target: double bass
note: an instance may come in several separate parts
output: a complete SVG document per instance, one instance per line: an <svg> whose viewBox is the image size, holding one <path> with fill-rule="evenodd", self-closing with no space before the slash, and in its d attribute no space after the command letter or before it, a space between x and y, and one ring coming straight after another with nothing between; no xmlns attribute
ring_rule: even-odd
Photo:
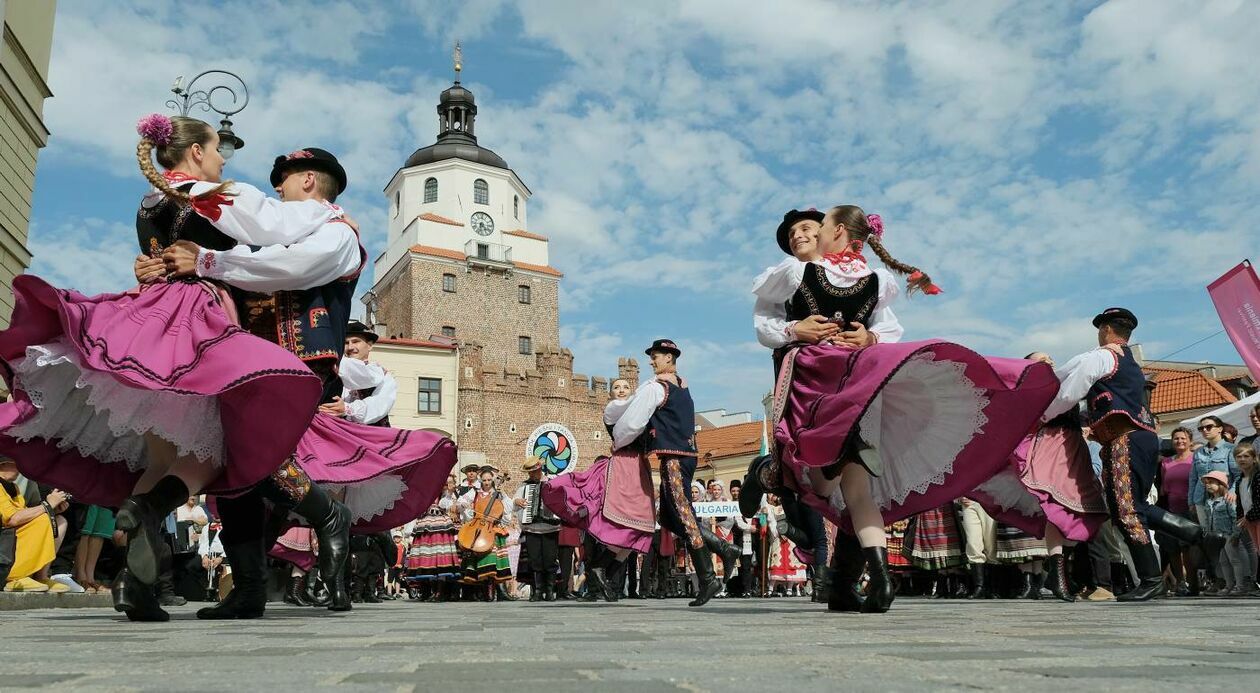
<svg viewBox="0 0 1260 693"><path fill-rule="evenodd" d="M457 546L460 552L474 559L479 559L492 551L495 547L496 536L506 534L506 530L497 525L506 512L500 491L495 490L493 494L480 496L475 499L473 506L473 518L462 525L457 536Z"/></svg>

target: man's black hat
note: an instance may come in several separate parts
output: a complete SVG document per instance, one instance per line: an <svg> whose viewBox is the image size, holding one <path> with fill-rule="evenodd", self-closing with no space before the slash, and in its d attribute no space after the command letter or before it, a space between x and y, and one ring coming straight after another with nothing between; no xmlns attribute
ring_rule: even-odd
<svg viewBox="0 0 1260 693"><path fill-rule="evenodd" d="M270 176L270 181L273 187L278 186L287 172L295 169L308 170L317 170L330 174L337 182L339 195L347 188L347 174L335 156L326 150L312 147L307 147L275 158Z"/></svg>
<svg viewBox="0 0 1260 693"><path fill-rule="evenodd" d="M374 344L379 340L379 335L374 332L363 323L357 320L351 320L347 325L347 337L352 336L357 336L361 337L370 343Z"/></svg>
<svg viewBox="0 0 1260 693"><path fill-rule="evenodd" d="M656 339L653 343L644 353L649 356L655 352L671 353L676 359L681 356L681 352L674 341L667 339Z"/></svg>
<svg viewBox="0 0 1260 693"><path fill-rule="evenodd" d="M1131 328L1136 328L1138 324L1138 320L1134 314L1128 309L1117 307L1113 307L1107 309L1095 316L1092 323L1096 329L1105 323L1110 323L1114 321L1127 321L1131 326Z"/></svg>
<svg viewBox="0 0 1260 693"><path fill-rule="evenodd" d="M467 473L471 471L480 471L481 468L480 465L474 464L468 464L461 468L461 473Z"/></svg>
<svg viewBox="0 0 1260 693"><path fill-rule="evenodd" d="M778 244L787 255L793 255L789 241L790 228L799 221L807 219L821 223L825 217L824 213L813 208L805 210L791 210L785 214L783 220L777 229L776 236Z"/></svg>

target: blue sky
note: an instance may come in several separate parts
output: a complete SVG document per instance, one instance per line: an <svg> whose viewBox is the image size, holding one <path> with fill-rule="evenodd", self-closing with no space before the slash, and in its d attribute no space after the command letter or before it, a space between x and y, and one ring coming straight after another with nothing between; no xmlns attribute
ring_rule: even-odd
<svg viewBox="0 0 1260 693"><path fill-rule="evenodd" d="M464 44L464 82L478 97L478 139L504 157L532 190L530 230L551 237L552 263L567 274L562 285L562 342L574 351L579 372L604 376L659 335L678 340L699 406L756 411L771 383L769 356L752 335L750 282L760 269L781 259L772 232L786 208L853 203L883 215L893 254L930 272L947 293L898 305L909 339L947 338L992 355L1015 356L1041 349L1063 359L1092 345L1091 315L1112 304L1134 309L1147 358L1158 358L1221 329L1204 287L1257 247L1251 221L1260 217L1260 50L1256 49L1260 4L1239 2L961 2L915 3L693 0L646 2L523 0L304 2L227 0L187 15L180 4L155 0L59 1L46 119L54 135L39 161L31 237L35 273L90 293L125 288L135 252L134 209L146 186L134 162L135 119L163 107L173 77L216 67L236 71L251 86L251 105L235 119L247 146L230 162L230 177L264 185L273 155L313 144L339 153L352 181L343 203L362 223L373 256L382 249L386 202L380 190L411 151L434 141L436 96L451 81L450 51L457 37ZM1177 355L1180 360L1240 361L1223 334Z"/></svg>

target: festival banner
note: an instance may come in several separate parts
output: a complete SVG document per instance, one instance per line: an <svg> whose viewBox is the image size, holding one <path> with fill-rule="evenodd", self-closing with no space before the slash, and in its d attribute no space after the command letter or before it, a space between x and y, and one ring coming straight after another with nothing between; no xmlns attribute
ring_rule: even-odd
<svg viewBox="0 0 1260 693"><path fill-rule="evenodd" d="M1254 378L1260 381L1260 282L1250 262L1246 260L1209 285L1208 290L1226 331Z"/></svg>

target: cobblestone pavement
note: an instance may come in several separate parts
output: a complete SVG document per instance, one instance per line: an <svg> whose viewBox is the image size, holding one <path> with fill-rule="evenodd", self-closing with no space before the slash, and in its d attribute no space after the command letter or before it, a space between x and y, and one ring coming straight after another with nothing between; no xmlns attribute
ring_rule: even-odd
<svg viewBox="0 0 1260 693"><path fill-rule="evenodd" d="M312 690L334 686L344 690L494 691L751 691L1096 690L1255 690L1260 677L1260 600L1170 600L1141 604L899 599L887 615L828 614L802 599L718 600L703 609L689 609L683 601L623 601L613 605L568 603L432 604L401 602L357 606L350 615L273 604L264 620L208 623L194 619L194 605L173 610L171 623L133 624L107 609L35 610L2 613L5 666L0 688L56 686L73 690Z"/></svg>

